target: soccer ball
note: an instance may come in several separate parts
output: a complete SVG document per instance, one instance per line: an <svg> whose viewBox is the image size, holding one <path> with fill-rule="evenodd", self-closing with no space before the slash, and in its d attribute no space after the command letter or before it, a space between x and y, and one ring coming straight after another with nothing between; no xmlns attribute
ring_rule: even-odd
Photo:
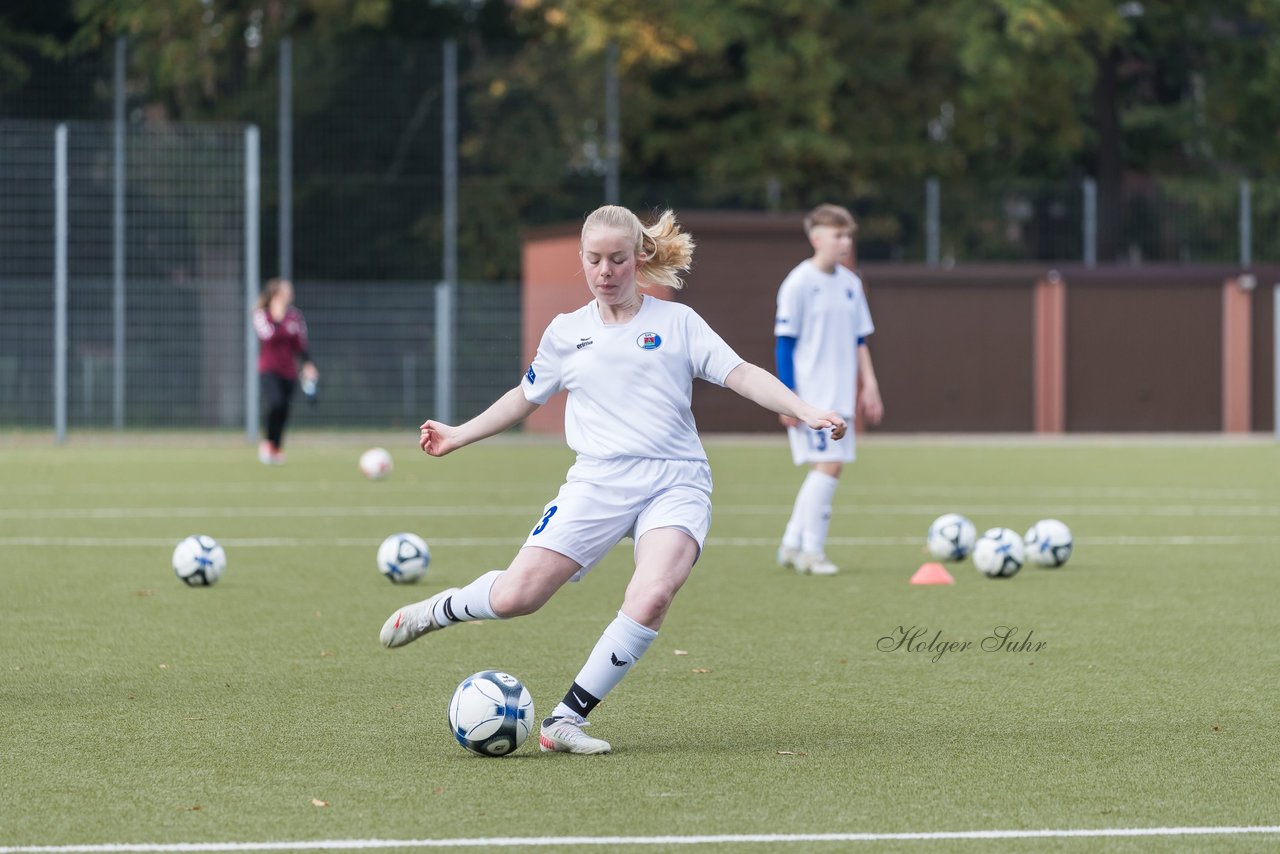
<svg viewBox="0 0 1280 854"><path fill-rule="evenodd" d="M1012 577L1022 568L1025 556L1023 540L1013 530L1001 527L988 529L977 539L972 552L973 561L978 570L989 577L998 578Z"/></svg>
<svg viewBox="0 0 1280 854"><path fill-rule="evenodd" d="M212 585L217 582L224 572L226 564L225 550L211 537L203 535L191 535L179 542L172 555L172 566L177 577L188 585L195 587Z"/></svg>
<svg viewBox="0 0 1280 854"><path fill-rule="evenodd" d="M374 480L380 479L389 474L392 469L392 458L388 451L380 447L375 447L364 452L360 457L359 466L361 473L367 478Z"/></svg>
<svg viewBox="0 0 1280 854"><path fill-rule="evenodd" d="M380 572L393 583L414 583L421 579L426 573L430 560L429 548L421 537L413 533L404 532L388 536L380 546L377 553L377 565Z"/></svg>
<svg viewBox="0 0 1280 854"><path fill-rule="evenodd" d="M1027 559L1041 567L1054 568L1064 565L1071 556L1073 549L1073 538L1069 527L1057 519L1043 519L1034 524L1026 533L1024 540Z"/></svg>
<svg viewBox="0 0 1280 854"><path fill-rule="evenodd" d="M459 684L450 702L448 714L450 727L458 743L471 752L484 756L502 756L515 751L527 738L535 721L533 700L529 692L517 678L501 671L487 670L472 675Z"/></svg>
<svg viewBox="0 0 1280 854"><path fill-rule="evenodd" d="M941 560L963 560L973 549L976 538L976 528L968 518L956 513L948 513L937 518L929 527L926 539L926 547L931 556Z"/></svg>

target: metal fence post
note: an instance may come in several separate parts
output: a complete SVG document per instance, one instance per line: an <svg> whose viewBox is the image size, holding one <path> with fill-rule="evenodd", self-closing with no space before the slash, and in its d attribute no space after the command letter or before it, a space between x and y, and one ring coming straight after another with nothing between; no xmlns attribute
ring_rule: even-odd
<svg viewBox="0 0 1280 854"><path fill-rule="evenodd" d="M606 166L605 189L605 203L615 205L619 203L620 193L619 163L620 157L620 121L618 69L619 61L619 50L616 43L610 41L606 50L605 85L605 156Z"/></svg>
<svg viewBox="0 0 1280 854"><path fill-rule="evenodd" d="M67 381L68 239L68 130L66 124L58 124L55 133L55 150L54 205L55 209L54 344L54 438L57 443L65 443L67 430Z"/></svg>
<svg viewBox="0 0 1280 854"><path fill-rule="evenodd" d="M402 356L402 410L406 423L412 422L417 414L416 390L417 384L417 354L413 352L404 352Z"/></svg>
<svg viewBox="0 0 1280 854"><path fill-rule="evenodd" d="M1239 187L1239 257L1240 265L1244 268L1249 268L1252 263L1252 227L1251 204L1251 185L1248 179L1241 179Z"/></svg>
<svg viewBox="0 0 1280 854"><path fill-rule="evenodd" d="M116 430L123 430L125 422L126 357L126 285L125 281L126 259L126 179L125 92L126 38L120 36L115 43L114 98L113 213L113 425Z"/></svg>
<svg viewBox="0 0 1280 854"><path fill-rule="evenodd" d="M245 428L247 441L251 443L256 439L259 416L259 390L257 368L257 336L253 326L252 315L259 288L259 205L260 185L259 162L259 129L253 124L245 128L244 141L244 197L245 228L244 233L244 274L245 296L244 315L245 343Z"/></svg>
<svg viewBox="0 0 1280 854"><path fill-rule="evenodd" d="M449 282L439 282L435 288L435 398L432 418L449 423L453 421L453 324L455 287Z"/></svg>
<svg viewBox="0 0 1280 854"><path fill-rule="evenodd" d="M457 43L453 40L446 40L443 47L443 92L444 96L443 137L443 281L436 287L436 394L434 418L449 423L453 420L452 365L453 344L452 337L453 315L457 284L457 189L458 175L457 152L458 118Z"/></svg>
<svg viewBox="0 0 1280 854"><path fill-rule="evenodd" d="M1095 179L1088 177L1083 180L1083 208L1082 217L1083 261L1087 267L1095 267L1097 260L1097 184Z"/></svg>
<svg viewBox="0 0 1280 854"><path fill-rule="evenodd" d="M931 267L937 267L940 260L940 186L938 178L930 178L926 180L925 221L926 263Z"/></svg>
<svg viewBox="0 0 1280 854"><path fill-rule="evenodd" d="M280 43L278 121L279 129L278 152L279 159L278 170L278 275L283 278L293 279L292 264L292 140L293 135L292 118L292 39L286 36Z"/></svg>

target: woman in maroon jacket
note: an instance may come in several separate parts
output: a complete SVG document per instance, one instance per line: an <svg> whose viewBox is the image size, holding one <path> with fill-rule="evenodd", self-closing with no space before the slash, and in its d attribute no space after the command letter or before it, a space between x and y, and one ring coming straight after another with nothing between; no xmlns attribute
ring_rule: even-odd
<svg viewBox="0 0 1280 854"><path fill-rule="evenodd" d="M302 360L301 377L309 396L313 395L319 374L309 355L306 324L301 312L293 305L294 291L291 281L281 278L274 278L268 281L257 301L253 316L253 324L260 343L258 365L261 387L266 396L267 406L265 417L266 438L259 447L259 460L265 464L279 464L285 462L282 450L284 429L288 418L291 400L298 384L299 375L298 358Z"/></svg>

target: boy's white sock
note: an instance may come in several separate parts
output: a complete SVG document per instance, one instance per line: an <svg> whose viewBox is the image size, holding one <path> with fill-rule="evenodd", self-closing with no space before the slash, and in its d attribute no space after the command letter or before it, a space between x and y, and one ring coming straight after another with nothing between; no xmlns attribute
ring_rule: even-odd
<svg viewBox="0 0 1280 854"><path fill-rule="evenodd" d="M807 477L801 493L805 493L804 520L801 541L802 551L813 554L825 555L825 544L828 536L833 498L840 480L817 470L812 470Z"/></svg>

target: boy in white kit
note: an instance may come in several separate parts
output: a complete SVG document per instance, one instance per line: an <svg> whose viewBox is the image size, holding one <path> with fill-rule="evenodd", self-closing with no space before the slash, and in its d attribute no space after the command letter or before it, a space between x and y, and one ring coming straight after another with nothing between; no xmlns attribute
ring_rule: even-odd
<svg viewBox="0 0 1280 854"><path fill-rule="evenodd" d="M762 406L839 440L848 426L840 415L810 406L765 370L744 361L689 307L640 294L637 281L678 289L692 259L693 243L668 210L648 228L628 209L605 205L586 217L580 247L583 272L594 299L576 312L557 316L545 330L534 359L521 382L481 414L459 427L428 420L421 426L420 445L428 455L439 457L516 425L559 390L567 390L565 439L578 456L556 498L546 505L523 546L506 570L490 571L463 588L452 588L394 612L383 625L379 638L386 647L400 647L426 634L464 621L504 619L536 612L567 581L580 579L615 545L628 535L634 539L635 569L616 618L608 625L561 702L542 723L539 739L541 750L594 755L611 751L610 743L584 734L586 717L650 647L676 593L689 576L710 528L712 478L691 411L692 379L699 378L727 387Z"/></svg>
<svg viewBox="0 0 1280 854"><path fill-rule="evenodd" d="M855 222L848 209L834 205L820 205L806 216L804 226L815 254L792 269L779 288L775 321L777 376L803 399L840 414L852 426L856 407L870 425L880 422L884 409L866 340L874 328L860 278L843 264L852 263ZM779 421L787 427L794 464L812 466L799 491L778 552L777 562L802 574L835 575L839 570L825 555L833 497L844 464L855 460L854 430L837 440L783 413Z"/></svg>

